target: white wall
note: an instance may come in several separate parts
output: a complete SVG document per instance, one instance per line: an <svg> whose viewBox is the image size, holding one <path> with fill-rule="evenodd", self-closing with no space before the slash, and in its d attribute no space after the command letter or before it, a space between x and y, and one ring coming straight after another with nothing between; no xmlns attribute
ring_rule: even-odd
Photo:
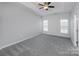
<svg viewBox="0 0 79 59"><path fill-rule="evenodd" d="M40 24L41 20L39 16L38 16L33 12L24 6L18 3L1 3L0 1L0 48L11 43L13 43L21 40L30 38L37 35L41 33L41 29Z"/></svg>
<svg viewBox="0 0 79 59"><path fill-rule="evenodd" d="M58 14L53 14L47 15L43 17L43 20L47 19L48 21L48 31L46 32L42 32L44 33L53 35L66 37L70 37L70 30L68 34L64 34L60 33L60 27L61 29L60 24L60 20L63 19L68 19L69 20L69 13L60 13ZM69 21L69 22L70 22L71 21Z"/></svg>

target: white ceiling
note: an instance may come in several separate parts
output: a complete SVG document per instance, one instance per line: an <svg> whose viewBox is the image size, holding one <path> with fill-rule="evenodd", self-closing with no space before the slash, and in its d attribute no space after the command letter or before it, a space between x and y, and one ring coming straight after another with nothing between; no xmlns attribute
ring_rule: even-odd
<svg viewBox="0 0 79 59"><path fill-rule="evenodd" d="M42 9L38 9L41 7L37 4L40 2L21 2L21 4L22 4L29 8L33 10L36 14L41 15L51 14L58 13L70 12L73 7L75 4L74 2L53 2L50 4L55 6L55 8L49 8L49 10L47 11ZM41 3L42 3L42 2L41 1Z"/></svg>

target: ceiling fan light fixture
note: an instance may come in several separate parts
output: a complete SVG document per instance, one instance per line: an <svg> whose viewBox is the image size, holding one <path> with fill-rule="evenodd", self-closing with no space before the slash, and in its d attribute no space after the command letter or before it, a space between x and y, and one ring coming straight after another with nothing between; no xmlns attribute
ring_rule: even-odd
<svg viewBox="0 0 79 59"><path fill-rule="evenodd" d="M45 6L44 9L48 9L48 6Z"/></svg>
<svg viewBox="0 0 79 59"><path fill-rule="evenodd" d="M42 4L39 3L40 6L42 6L38 9L42 9L47 10L50 8L54 8L54 6L50 6L51 2L45 2Z"/></svg>

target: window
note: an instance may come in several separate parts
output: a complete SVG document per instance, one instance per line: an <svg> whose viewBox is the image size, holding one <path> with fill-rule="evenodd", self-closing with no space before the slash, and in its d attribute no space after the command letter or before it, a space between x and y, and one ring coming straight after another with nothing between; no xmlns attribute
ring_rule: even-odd
<svg viewBox="0 0 79 59"><path fill-rule="evenodd" d="M48 31L48 20L43 20L43 31Z"/></svg>
<svg viewBox="0 0 79 59"><path fill-rule="evenodd" d="M61 30L60 28L61 32L62 33L63 33L67 34L68 32L68 19L61 19L60 22Z"/></svg>

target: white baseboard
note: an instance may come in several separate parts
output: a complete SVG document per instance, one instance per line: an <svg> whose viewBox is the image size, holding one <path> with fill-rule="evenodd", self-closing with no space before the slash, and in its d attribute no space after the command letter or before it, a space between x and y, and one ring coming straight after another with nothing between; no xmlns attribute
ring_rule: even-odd
<svg viewBox="0 0 79 59"><path fill-rule="evenodd" d="M21 42L28 39L32 38L41 34L42 33L37 33L39 34L36 34L27 38L28 37L23 37L22 40L21 40L8 44L1 47L0 46L0 51L2 49L10 46Z"/></svg>
<svg viewBox="0 0 79 59"><path fill-rule="evenodd" d="M52 34L50 33L42 33L45 34L55 36L66 38L70 38L70 37L59 35Z"/></svg>

